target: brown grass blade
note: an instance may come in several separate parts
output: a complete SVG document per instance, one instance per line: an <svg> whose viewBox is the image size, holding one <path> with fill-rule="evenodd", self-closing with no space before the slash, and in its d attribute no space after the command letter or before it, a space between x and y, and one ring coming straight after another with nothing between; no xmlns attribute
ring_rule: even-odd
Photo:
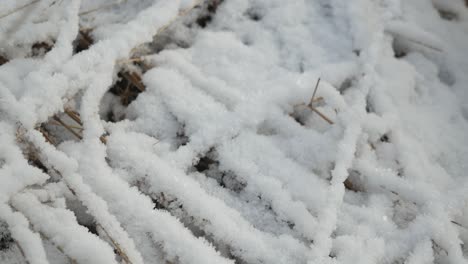
<svg viewBox="0 0 468 264"><path fill-rule="evenodd" d="M2 19L19 11L40 1L41 0L34 0L28 3L18 7L9 12L2 15L0 15L0 19Z"/></svg>
<svg viewBox="0 0 468 264"><path fill-rule="evenodd" d="M323 119L331 125L332 125L335 123L325 115L315 108L311 106L309 106L310 109L316 113Z"/></svg>
<svg viewBox="0 0 468 264"><path fill-rule="evenodd" d="M82 140L82 136L78 134L75 130L61 120L59 117L55 116L54 115L54 120L56 121L71 133L80 140Z"/></svg>

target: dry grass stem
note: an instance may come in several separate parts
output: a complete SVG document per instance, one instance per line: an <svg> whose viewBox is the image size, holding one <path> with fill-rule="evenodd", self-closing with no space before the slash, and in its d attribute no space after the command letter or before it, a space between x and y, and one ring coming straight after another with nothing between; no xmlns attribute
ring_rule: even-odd
<svg viewBox="0 0 468 264"><path fill-rule="evenodd" d="M410 38L401 34L395 33L392 34L397 35L400 37L405 39L410 42L412 42L419 45L438 52L443 52L443 50L437 47L432 46L428 44L421 42L421 41Z"/></svg>
<svg viewBox="0 0 468 264"><path fill-rule="evenodd" d="M321 97L315 98L316 99L312 100L312 103L316 103L321 101L325 99L324 98L320 96ZM307 105L304 103L298 103L300 104L296 104L292 107L305 106Z"/></svg>
<svg viewBox="0 0 468 264"><path fill-rule="evenodd" d="M65 111L64 112L72 119L78 124L81 126L83 126L83 124L80 118L78 113L70 109L65 109Z"/></svg>
<svg viewBox="0 0 468 264"><path fill-rule="evenodd" d="M110 8L117 5L121 4L127 1L128 0L120 0L113 3L106 4L92 9L84 11L80 13L79 12L79 16L83 16L100 10Z"/></svg>
<svg viewBox="0 0 468 264"><path fill-rule="evenodd" d="M2 15L0 15L0 19L2 19L17 12L34 4L40 1L41 0L34 0L28 3L18 7L9 12Z"/></svg>
<svg viewBox="0 0 468 264"><path fill-rule="evenodd" d="M26 264L30 264L30 263L26 257L23 249L20 245L15 239L14 241L18 249L24 260Z"/></svg>
<svg viewBox="0 0 468 264"><path fill-rule="evenodd" d="M56 144L55 140L54 140L51 138L46 130L40 127L36 128L36 130L37 130L43 135L46 140L46 141L55 146Z"/></svg>
<svg viewBox="0 0 468 264"><path fill-rule="evenodd" d="M312 110L312 111L316 113L323 119L331 125L332 125L335 123L325 115L315 108L311 106L308 107Z"/></svg>
<svg viewBox="0 0 468 264"><path fill-rule="evenodd" d="M54 244L57 249L58 250L65 256L69 259L70 263L71 264L77 264L77 261L71 257L67 255L61 246L57 245L53 242L52 242L48 236L47 236L42 232L38 232L42 238L49 241L53 244Z"/></svg>
<svg viewBox="0 0 468 264"><path fill-rule="evenodd" d="M80 126L70 125L68 125L70 128L81 131L84 129ZM50 120L48 124L58 126L63 126L62 124L57 122L57 121L52 120L51 122Z"/></svg>
<svg viewBox="0 0 468 264"><path fill-rule="evenodd" d="M53 117L55 121L56 121L66 129L70 132L76 137L80 140L82 140L82 136L77 133L74 129L67 124L62 121L59 117L55 116Z"/></svg>
<svg viewBox="0 0 468 264"><path fill-rule="evenodd" d="M323 119L331 125L335 124L334 123L332 120L318 110L313 106L313 103L316 102L315 97L317 91L320 83L321 78L318 78L312 96L308 105L306 106L308 107L314 112L316 113ZM319 98L321 98L320 96Z"/></svg>
<svg viewBox="0 0 468 264"><path fill-rule="evenodd" d="M451 220L451 224L452 223L466 230L468 230L468 228L457 222L453 220Z"/></svg>
<svg viewBox="0 0 468 264"><path fill-rule="evenodd" d="M107 231L101 224L97 223L97 226L99 226L110 240L118 255L128 264L132 264L132 263L128 256L125 252L115 240L110 235Z"/></svg>
<svg viewBox="0 0 468 264"><path fill-rule="evenodd" d="M309 103L310 106L312 106L312 104L314 101L315 96L319 86L320 82L321 79L319 77L316 83L316 85L313 92L311 99Z"/></svg>

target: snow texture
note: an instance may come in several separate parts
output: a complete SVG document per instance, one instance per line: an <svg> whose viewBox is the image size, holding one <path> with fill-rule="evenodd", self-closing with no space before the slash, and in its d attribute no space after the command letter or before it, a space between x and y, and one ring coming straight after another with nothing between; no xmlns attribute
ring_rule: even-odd
<svg viewBox="0 0 468 264"><path fill-rule="evenodd" d="M206 263L285 264L327 263L346 264L377 264L468 263L468 48L468 2L461 0L299 0L295 1L273 0L0 0L0 264L122 263L131 264L153 263L194 264Z"/></svg>

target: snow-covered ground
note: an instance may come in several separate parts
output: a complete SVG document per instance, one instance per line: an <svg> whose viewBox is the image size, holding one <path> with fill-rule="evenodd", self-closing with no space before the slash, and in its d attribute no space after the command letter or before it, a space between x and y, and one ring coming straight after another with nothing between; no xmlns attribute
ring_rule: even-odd
<svg viewBox="0 0 468 264"><path fill-rule="evenodd" d="M0 263L58 264L149 263L235 263L244 264L357 263L468 263L468 153L468 2L461 0L183 0L0 0Z"/></svg>

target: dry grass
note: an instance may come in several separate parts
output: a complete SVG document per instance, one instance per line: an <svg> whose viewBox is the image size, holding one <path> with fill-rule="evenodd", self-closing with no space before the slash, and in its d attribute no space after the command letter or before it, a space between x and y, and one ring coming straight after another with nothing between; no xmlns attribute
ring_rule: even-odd
<svg viewBox="0 0 468 264"><path fill-rule="evenodd" d="M302 103L294 105L294 107L305 106L311 110L312 111L316 113L324 120L331 125L335 124L334 123L333 121L324 114L317 109L313 104L323 100L325 99L322 97L315 98L316 93L318 89L321 79L319 78L316 83L312 96L308 104Z"/></svg>
<svg viewBox="0 0 468 264"><path fill-rule="evenodd" d="M54 116L53 119L56 121L67 130L76 137L80 140L82 140L82 136L75 131L72 127L61 120L58 116Z"/></svg>
<svg viewBox="0 0 468 264"><path fill-rule="evenodd" d="M308 105L307 105L312 111L316 113L323 119L331 125L335 124L334 123L333 121L314 107L313 104L315 101L315 96L319 86L321 78L320 80L320 77L317 81L316 86L315 86L313 94Z"/></svg>
<svg viewBox="0 0 468 264"><path fill-rule="evenodd" d="M61 172L51 166L46 164L47 161L41 156L38 149L33 146L31 142L24 138L22 133L17 133L18 140L28 145L26 156L27 156L29 160L34 159L34 163L33 164L42 169L47 173L53 172L56 175L63 179ZM116 252L127 264L132 264L132 262L125 251L107 230L99 223L95 224L100 227L110 241ZM69 258L71 264L76 264L77 262L72 257L68 256L60 246L55 245L58 250L62 253ZM77 192L65 181L64 182L71 194L77 197ZM39 233L43 239L50 240L46 235L41 232ZM21 248L17 242L18 248L19 248L27 263L24 253ZM38 129L42 134L46 139L46 133L45 133ZM67 124L61 122L65 125Z"/></svg>
<svg viewBox="0 0 468 264"><path fill-rule="evenodd" d="M113 238L103 226L98 223L97 226L101 229L102 229L105 234L109 239L112 245L116 251L119 256L128 264L132 264L132 262L126 253L121 247L118 242L116 242Z"/></svg>
<svg viewBox="0 0 468 264"><path fill-rule="evenodd" d="M78 264L78 262L74 259L65 253L65 252L61 246L57 245L51 241L49 237L44 234L43 232L38 232L44 241L44 239L50 241L57 249L59 251L65 256L67 257L70 263L71 264Z"/></svg>
<svg viewBox="0 0 468 264"><path fill-rule="evenodd" d="M23 249L19 243L15 240L14 241L15 245L17 246L18 250L23 258L26 264L30 264L30 263L26 257Z"/></svg>
<svg viewBox="0 0 468 264"><path fill-rule="evenodd" d="M28 3L18 7L4 14L0 15L0 19L2 19L13 14L26 8L34 4L35 4L41 0L34 0Z"/></svg>
<svg viewBox="0 0 468 264"><path fill-rule="evenodd" d="M35 129L42 134L46 142L56 147L59 143L58 136L48 131L47 127L51 125L60 126L78 140L82 140L83 123L79 113L72 109L68 108L62 113L57 113L49 119L46 123L38 124ZM17 136L18 142L25 146L23 149L25 157L29 161L31 165L39 168L49 175L53 175L57 178L63 181L72 195L77 196L77 192L64 180L61 172L48 163L47 159L39 149L33 146L24 135L21 131L21 125L19 125ZM146 88L142 81L141 73L133 71L121 71L119 75L124 82L122 83L116 82L118 88L123 105L128 105L139 94L145 91ZM104 228L102 224L97 222L96 225L102 230L104 235L108 240L118 256L127 264L133 264L124 248L117 242L114 235ZM75 53L91 48L94 42L91 36L91 30L81 29L80 30L75 43ZM4 15L0 16L0 19L40 1L41 0L35 0ZM137 59L133 58L124 61L142 63L142 73L147 65L143 63L143 59ZM77 264L76 260L66 255L63 249L56 245L57 249L69 258L71 264ZM197 1L196 4L180 13L179 17L184 15L203 1ZM91 13L110 6L103 7L83 12L79 15L86 15ZM42 49L46 49L45 45L39 43L31 48ZM16 243L27 264L28 262L20 245ZM158 31L158 34L166 29L177 17L172 21ZM0 65L9 61L4 57L0 56ZM103 144L107 143L106 135L99 137ZM40 232L42 239L48 240L47 236ZM52 44L49 48L54 48ZM121 1L112 5L121 3Z"/></svg>
<svg viewBox="0 0 468 264"><path fill-rule="evenodd" d="M125 2L127 2L127 0L118 0L120 1L116 1L113 3L106 4L89 10L84 11L78 14L81 16L84 16L92 13L98 11L105 9L107 9L116 6Z"/></svg>

